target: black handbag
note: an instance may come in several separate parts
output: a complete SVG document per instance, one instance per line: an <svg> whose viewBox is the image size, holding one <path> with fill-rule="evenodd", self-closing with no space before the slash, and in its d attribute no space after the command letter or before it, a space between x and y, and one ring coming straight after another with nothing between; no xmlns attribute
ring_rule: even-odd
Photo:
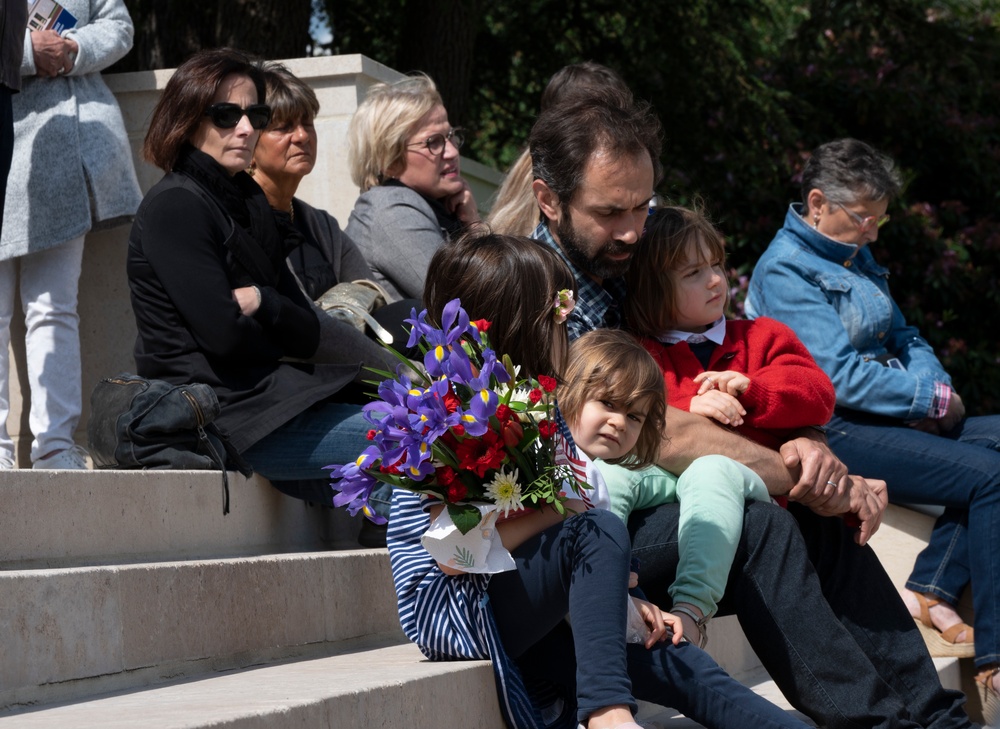
<svg viewBox="0 0 1000 729"><path fill-rule="evenodd" d="M221 410L215 391L206 384L173 385L159 380L150 380L126 372L98 382L91 395L91 413L87 428L90 453L96 468L115 469L160 469L221 470L223 481L223 514L229 513L229 496L227 464L231 464L246 477L252 476L252 470L213 422Z"/></svg>

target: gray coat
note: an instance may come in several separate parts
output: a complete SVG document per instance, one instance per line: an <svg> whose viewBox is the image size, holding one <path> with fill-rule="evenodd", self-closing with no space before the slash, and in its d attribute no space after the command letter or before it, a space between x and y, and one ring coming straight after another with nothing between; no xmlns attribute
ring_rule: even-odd
<svg viewBox="0 0 1000 729"><path fill-rule="evenodd" d="M61 4L79 20L76 27L64 33L80 46L74 67L67 75L54 78L37 77L29 32L25 32L22 92L12 97L15 142L0 243L0 261L60 245L97 227L107 227L126 222L134 215L141 198L122 116L116 101L98 72L124 56L132 46L133 24L122 0L60 0Z"/></svg>
<svg viewBox="0 0 1000 729"><path fill-rule="evenodd" d="M375 280L384 286L395 301L404 298L421 299L430 259L447 238L431 206L420 194L409 188L401 186L375 186L359 196L348 222L345 233L358 246L372 270Z"/></svg>

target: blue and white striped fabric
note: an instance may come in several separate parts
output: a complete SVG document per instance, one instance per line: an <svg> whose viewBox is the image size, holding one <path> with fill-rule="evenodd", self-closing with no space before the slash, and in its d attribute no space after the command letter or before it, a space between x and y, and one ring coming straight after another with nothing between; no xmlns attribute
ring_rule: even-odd
<svg viewBox="0 0 1000 729"><path fill-rule="evenodd" d="M563 711L554 723L546 724L535 706L515 664L504 652L492 614L486 590L489 580L487 575L445 575L419 541L430 524L430 517L423 509L419 495L398 488L393 495L387 540L401 626L406 636L418 646L429 660L492 660L500 705L505 721L511 729L574 729L577 725L573 711Z"/></svg>

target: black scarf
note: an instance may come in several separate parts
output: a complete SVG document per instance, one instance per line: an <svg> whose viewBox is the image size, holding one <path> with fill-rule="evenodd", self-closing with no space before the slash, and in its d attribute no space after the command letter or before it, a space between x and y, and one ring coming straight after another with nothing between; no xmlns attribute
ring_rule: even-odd
<svg viewBox="0 0 1000 729"><path fill-rule="evenodd" d="M285 216L275 216L263 191L249 175L242 171L232 176L212 157L186 144L180 153L173 171L189 176L207 191L233 224L233 232L226 240L228 264L233 287L256 285L276 286L281 268L288 253L302 243L302 236Z"/></svg>

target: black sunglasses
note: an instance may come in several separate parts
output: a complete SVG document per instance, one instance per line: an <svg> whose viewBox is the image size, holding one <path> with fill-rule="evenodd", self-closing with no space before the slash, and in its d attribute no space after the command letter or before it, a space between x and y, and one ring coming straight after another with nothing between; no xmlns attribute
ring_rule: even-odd
<svg viewBox="0 0 1000 729"><path fill-rule="evenodd" d="M245 109L233 103L218 103L209 106L204 115L209 116L215 126L224 129L231 129L238 125L243 116L247 117L253 129L258 130L264 129L270 123L272 111L267 104L252 104Z"/></svg>

